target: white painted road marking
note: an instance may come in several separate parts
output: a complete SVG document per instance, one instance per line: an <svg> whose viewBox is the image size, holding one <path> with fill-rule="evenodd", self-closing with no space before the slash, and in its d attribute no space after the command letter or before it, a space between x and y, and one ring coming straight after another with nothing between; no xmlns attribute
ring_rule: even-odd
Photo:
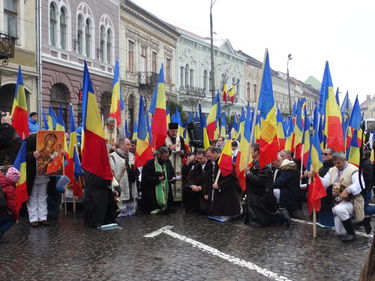
<svg viewBox="0 0 375 281"><path fill-rule="evenodd" d="M170 230L174 227L172 226L166 226L160 229L143 236L149 238L153 238L163 233L182 241L190 244L194 247L199 249L205 252L213 255L239 266L244 267L257 272L262 275L276 281L292 281L286 277L281 276L273 272L266 269L260 267L252 263L235 257L224 253L214 248L192 239L174 232Z"/></svg>

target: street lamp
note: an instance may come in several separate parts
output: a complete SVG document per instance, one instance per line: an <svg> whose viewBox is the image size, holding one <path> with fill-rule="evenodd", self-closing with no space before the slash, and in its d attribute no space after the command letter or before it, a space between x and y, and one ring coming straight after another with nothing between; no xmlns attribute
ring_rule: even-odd
<svg viewBox="0 0 375 281"><path fill-rule="evenodd" d="M213 36L213 25L212 12L212 8L216 1L217 0L211 0L210 9L210 33L211 47L210 45L211 51L211 69L210 73L211 81L210 89L212 94L212 103L214 103L215 89L215 85L214 62L214 55Z"/></svg>
<svg viewBox="0 0 375 281"><path fill-rule="evenodd" d="M291 98L290 89L289 72L289 61L292 60L292 55L290 54L288 54L287 65L287 78L288 90L289 104L289 108L290 118L292 114Z"/></svg>

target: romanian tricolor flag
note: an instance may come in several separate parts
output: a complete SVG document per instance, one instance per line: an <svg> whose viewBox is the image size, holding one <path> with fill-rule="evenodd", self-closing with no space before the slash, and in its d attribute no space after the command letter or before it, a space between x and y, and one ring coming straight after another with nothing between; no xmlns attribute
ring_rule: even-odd
<svg viewBox="0 0 375 281"><path fill-rule="evenodd" d="M260 131L259 154L259 164L261 168L277 159L277 155L280 150L278 142L277 133L276 111L273 94L271 71L270 67L268 50L266 50L262 81L260 91L258 109L262 118Z"/></svg>
<svg viewBox="0 0 375 281"><path fill-rule="evenodd" d="M358 141L357 135L358 131L356 130L354 130L352 138L350 143L349 152L347 155L347 158L348 162L353 164L359 167L360 161L360 147Z"/></svg>
<svg viewBox="0 0 375 281"><path fill-rule="evenodd" d="M217 121L221 110L220 105L220 96L218 92L215 96L214 101L207 118L207 132L209 140L211 140L211 141L215 139L215 132L217 128Z"/></svg>
<svg viewBox="0 0 375 281"><path fill-rule="evenodd" d="M320 147L320 142L318 132L315 132L312 139L311 152L310 156L312 165L312 169L315 173L313 180L308 187L308 196L307 200L309 213L314 209L319 212L321 208L321 198L326 197L326 191L318 174L319 169L321 168L323 164L322 155L322 151Z"/></svg>
<svg viewBox="0 0 375 281"><path fill-rule="evenodd" d="M228 100L228 91L227 89L228 87L226 82L224 82L223 89L223 100L226 104Z"/></svg>
<svg viewBox="0 0 375 281"><path fill-rule="evenodd" d="M234 103L235 97L235 93L236 85L231 85L233 86L229 89L228 94L229 100L233 103Z"/></svg>
<svg viewBox="0 0 375 281"><path fill-rule="evenodd" d="M232 153L231 142L230 140L227 140L224 146L220 157L218 163L219 168L221 173L223 177L225 177L231 174L233 171Z"/></svg>
<svg viewBox="0 0 375 281"><path fill-rule="evenodd" d="M352 131L357 130L357 135L359 148L362 144L362 140L361 138L362 132L361 126L362 120L362 116L358 98L358 96L357 96L353 107L349 122L348 129L351 129Z"/></svg>
<svg viewBox="0 0 375 281"><path fill-rule="evenodd" d="M153 159L153 156L148 137L147 127L145 114L143 97L141 96L140 98L139 109L138 124L137 141L135 157L135 165L134 163L135 168L141 167L145 165L146 164L148 160Z"/></svg>
<svg viewBox="0 0 375 281"><path fill-rule="evenodd" d="M342 129L342 120L340 108L336 100L328 62L327 60L325 67L324 74L321 87L321 98L325 98L325 133L327 140L326 147L333 148L336 152L341 152L345 150L344 139Z"/></svg>
<svg viewBox="0 0 375 281"><path fill-rule="evenodd" d="M42 114L44 125L44 130L49 130L49 126L46 114L45 115L44 110L42 110Z"/></svg>
<svg viewBox="0 0 375 281"><path fill-rule="evenodd" d="M99 110L97 104L95 95L86 61L84 61L83 88L82 111L82 129L84 133L82 151L82 168L87 171L104 179L111 180L113 177L109 161L103 127L101 124L101 120Z"/></svg>
<svg viewBox="0 0 375 281"><path fill-rule="evenodd" d="M297 105L297 109L295 121L294 132L294 140L292 149L294 152L294 157L297 159L301 159L302 147L302 142L304 127L302 113L302 106L303 102L302 100L298 100Z"/></svg>
<svg viewBox="0 0 375 281"><path fill-rule="evenodd" d="M152 123L152 149L157 150L160 146L164 145L167 134L166 108L166 102L165 87L164 78L163 65L161 65L158 81L153 93L153 95L149 111L153 114Z"/></svg>
<svg viewBox="0 0 375 281"><path fill-rule="evenodd" d="M57 117L51 105L49 106L49 110L47 118L49 129L50 130L55 130L57 121Z"/></svg>
<svg viewBox="0 0 375 281"><path fill-rule="evenodd" d="M26 179L26 142L23 142L21 147L18 153L15 161L13 165L20 173L21 175L19 180L16 185L15 194L16 207L18 211L19 211L22 206L23 203L28 200L28 195Z"/></svg>
<svg viewBox="0 0 375 281"><path fill-rule="evenodd" d="M137 138L138 125L136 120L134 120L133 127L132 139L134 140L138 139Z"/></svg>
<svg viewBox="0 0 375 281"><path fill-rule="evenodd" d="M261 126L261 118L259 112L257 112L256 121L254 131L254 142L256 143L260 143Z"/></svg>
<svg viewBox="0 0 375 281"><path fill-rule="evenodd" d="M294 127L293 118L290 117L287 121L286 139L285 148L287 150L292 151L293 147L294 133Z"/></svg>
<svg viewBox="0 0 375 281"><path fill-rule="evenodd" d="M166 119L167 129L169 124L170 122L171 124L171 117L170 110L168 104L166 106Z"/></svg>
<svg viewBox="0 0 375 281"><path fill-rule="evenodd" d="M71 180L70 185L74 195L78 197L81 197L83 193L82 188L79 183L76 182L75 177L74 171L75 169L74 164L75 166L74 156L75 152L75 148L77 145L77 137L74 118L74 113L72 104L69 105L70 124L69 141L69 145L67 159L68 164L66 165L65 169L65 173L69 178Z"/></svg>
<svg viewBox="0 0 375 281"><path fill-rule="evenodd" d="M278 131L277 133L279 145L280 149L284 149L285 147L286 140L285 139L285 131L284 122L281 113L279 109L277 109L277 125Z"/></svg>
<svg viewBox="0 0 375 281"><path fill-rule="evenodd" d="M235 169L238 180L242 190L245 191L246 189L246 176L243 171L244 169L248 167L249 162L250 150L250 142L252 122L251 117L250 106L247 107L247 108L245 124L244 125L244 132L242 137L241 138L238 153L237 153Z"/></svg>
<svg viewBox="0 0 375 281"><path fill-rule="evenodd" d="M221 114L220 131L220 136L226 138L226 129L227 125L226 120L226 116L225 112L222 112Z"/></svg>
<svg viewBox="0 0 375 281"><path fill-rule="evenodd" d="M244 133L245 127L245 123L246 119L245 110L243 106L241 109L241 113L239 121L239 130L237 139L241 139L241 138Z"/></svg>
<svg viewBox="0 0 375 281"><path fill-rule="evenodd" d="M114 76L112 86L112 95L110 111L109 116L115 118L116 122L116 126L120 126L122 122L121 121L121 93L120 88L119 67L119 62L120 61L116 60L114 72Z"/></svg>
<svg viewBox="0 0 375 281"><path fill-rule="evenodd" d="M239 126L237 118L237 114L236 116L235 114L232 126L230 133L231 137L231 139L237 139L238 136Z"/></svg>
<svg viewBox="0 0 375 281"><path fill-rule="evenodd" d="M63 114L62 106L60 105L58 112L56 123L56 127L55 130L57 131L61 131L65 132L65 123L64 119Z"/></svg>
<svg viewBox="0 0 375 281"><path fill-rule="evenodd" d="M310 137L310 130L311 124L309 116L308 118L306 107L304 110L304 117L305 115L304 122L304 130L302 142L303 151L302 149L303 167L305 167L307 170L309 166L309 154L311 146Z"/></svg>
<svg viewBox="0 0 375 281"><path fill-rule="evenodd" d="M12 125L21 139L25 139L29 135L28 118L28 113L26 99L24 86L21 67L19 66L16 85L14 98L11 115L12 117Z"/></svg>
<svg viewBox="0 0 375 281"><path fill-rule="evenodd" d="M202 131L203 141L203 145L204 149L207 149L210 145L210 143L207 131L206 122L205 116L203 115L202 111L201 104L199 104L198 107L200 122L201 129Z"/></svg>

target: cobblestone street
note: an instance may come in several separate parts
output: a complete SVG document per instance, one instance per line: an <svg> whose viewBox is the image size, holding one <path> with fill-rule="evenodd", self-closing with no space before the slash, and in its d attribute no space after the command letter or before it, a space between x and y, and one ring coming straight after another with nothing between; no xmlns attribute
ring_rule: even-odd
<svg viewBox="0 0 375 281"><path fill-rule="evenodd" d="M243 225L241 221L222 223L210 220L202 216L185 215L181 209L175 213L168 215L147 216L142 214L118 219L119 224L124 229L103 231L86 227L82 222L80 213L63 215L49 227L30 228L24 218L5 235L11 243L1 244L2 264L0 274L1 280L101 280L247 280L357 280L371 242L371 238L358 235L357 242L346 245L336 238L333 230L318 228L318 240L312 240L312 226L294 221L289 229L284 226L278 226L266 228L255 228ZM184 236L211 247L220 252L250 263L259 266L260 271L270 271L275 274L275 278L260 273L247 267L234 264L224 259L165 233L160 234L152 238L147 238L143 236L167 225L172 226L171 231L177 236Z"/></svg>

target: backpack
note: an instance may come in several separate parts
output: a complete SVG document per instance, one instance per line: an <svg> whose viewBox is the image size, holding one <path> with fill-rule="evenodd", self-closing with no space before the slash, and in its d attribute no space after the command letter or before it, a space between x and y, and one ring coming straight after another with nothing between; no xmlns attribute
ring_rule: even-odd
<svg viewBox="0 0 375 281"><path fill-rule="evenodd" d="M7 211L8 208L6 198L1 186L0 187L0 214L6 211Z"/></svg>

